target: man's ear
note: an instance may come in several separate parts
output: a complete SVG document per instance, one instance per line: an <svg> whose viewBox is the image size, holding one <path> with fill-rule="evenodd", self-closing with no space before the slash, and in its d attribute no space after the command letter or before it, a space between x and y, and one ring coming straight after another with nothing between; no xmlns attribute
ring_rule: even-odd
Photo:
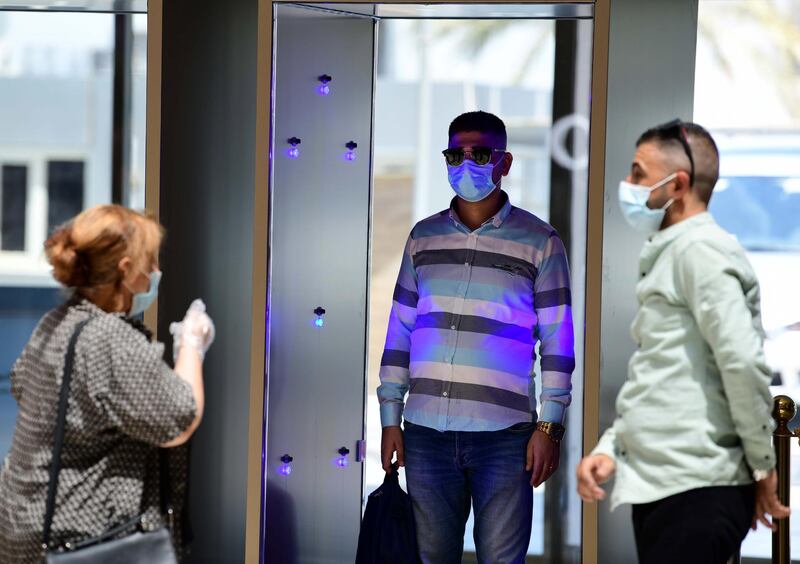
<svg viewBox="0 0 800 564"><path fill-rule="evenodd" d="M674 197L683 197L691 191L690 178L689 173L685 171L681 170L676 173L674 185Z"/></svg>
<svg viewBox="0 0 800 564"><path fill-rule="evenodd" d="M502 172L502 176L507 176L511 168L513 161L513 156L510 152L506 152L503 156L502 165L503 167Z"/></svg>

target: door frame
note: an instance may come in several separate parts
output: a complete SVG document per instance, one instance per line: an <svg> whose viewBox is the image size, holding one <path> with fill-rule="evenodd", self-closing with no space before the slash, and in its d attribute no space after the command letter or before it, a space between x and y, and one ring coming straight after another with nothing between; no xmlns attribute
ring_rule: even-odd
<svg viewBox="0 0 800 564"><path fill-rule="evenodd" d="M248 441L245 561L249 564L258 564L261 556L264 492L263 462L264 438L266 431L265 408L265 389L268 379L266 311L267 307L269 248L269 206L273 99L272 95L273 31L273 8L276 0L259 0L258 18L257 93L255 176L253 203L252 309L251 324L250 392ZM610 0L595 0L587 3L594 4L594 18L587 227L584 388L583 449L587 454L597 442L599 433L599 405L603 227L608 61L610 14ZM158 72L148 63L148 210L158 212L158 158L160 154L160 139L151 139L151 132L160 131L160 106L150 106L160 87L161 0L149 0L148 21L153 28L148 27L148 59L158 57ZM582 518L582 561L587 564L597 564L597 533L598 513L597 504L584 504ZM563 4L576 3L560 0L520 0L505 2L496 0L468 1L439 1L443 4ZM375 3L363 0L326 0L331 3ZM393 0L399 4L415 4L420 0Z"/></svg>
<svg viewBox="0 0 800 564"><path fill-rule="evenodd" d="M163 8L163 0L148 0L147 19L147 64L146 87L145 178L145 209L152 218L160 218L161 129L161 100L162 66ZM144 314L145 323L153 332L157 339L158 300Z"/></svg>

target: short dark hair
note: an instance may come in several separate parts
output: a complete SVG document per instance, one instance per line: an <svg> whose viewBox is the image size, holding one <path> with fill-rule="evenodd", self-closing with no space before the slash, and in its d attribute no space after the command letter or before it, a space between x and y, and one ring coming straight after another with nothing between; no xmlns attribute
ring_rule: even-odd
<svg viewBox="0 0 800 564"><path fill-rule="evenodd" d="M455 134L465 132L476 131L495 135L502 139L503 148L507 145L507 134L505 124L500 118L493 114L482 111L474 111L461 114L452 121L449 127L448 134L448 139L452 139Z"/></svg>
<svg viewBox="0 0 800 564"><path fill-rule="evenodd" d="M718 148L711 134L699 124L681 121L680 125L686 137L691 153L692 164L694 168L694 177L692 187L703 202L708 205L719 176L719 153ZM666 127L674 122L653 127L644 132L635 143L638 148L642 143L651 142L657 143L661 147L669 147L683 151L682 143L677 139L663 135Z"/></svg>

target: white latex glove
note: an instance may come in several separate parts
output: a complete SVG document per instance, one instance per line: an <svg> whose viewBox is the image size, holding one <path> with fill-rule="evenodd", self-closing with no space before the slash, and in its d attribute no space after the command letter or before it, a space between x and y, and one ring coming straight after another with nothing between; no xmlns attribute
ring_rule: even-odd
<svg viewBox="0 0 800 564"><path fill-rule="evenodd" d="M182 345L194 348L199 354L202 359L215 338L215 327L213 322L207 314L204 302L196 298L189 307L182 321L171 323L169 329L173 337L173 356L175 360Z"/></svg>

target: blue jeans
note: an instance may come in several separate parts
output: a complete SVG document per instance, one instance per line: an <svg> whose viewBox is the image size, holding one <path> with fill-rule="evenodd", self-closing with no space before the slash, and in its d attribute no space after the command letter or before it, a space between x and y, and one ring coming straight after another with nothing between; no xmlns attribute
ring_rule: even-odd
<svg viewBox="0 0 800 564"><path fill-rule="evenodd" d="M472 504L475 512L474 539L479 563L510 564L524 563L531 534L533 502L533 491L530 485L531 472L525 470L527 444L535 428L534 423L517 425L509 429L491 432L443 432L406 422L404 432L405 464L408 492L412 500L421 559L424 564L459 564L462 558L465 527Z"/></svg>

